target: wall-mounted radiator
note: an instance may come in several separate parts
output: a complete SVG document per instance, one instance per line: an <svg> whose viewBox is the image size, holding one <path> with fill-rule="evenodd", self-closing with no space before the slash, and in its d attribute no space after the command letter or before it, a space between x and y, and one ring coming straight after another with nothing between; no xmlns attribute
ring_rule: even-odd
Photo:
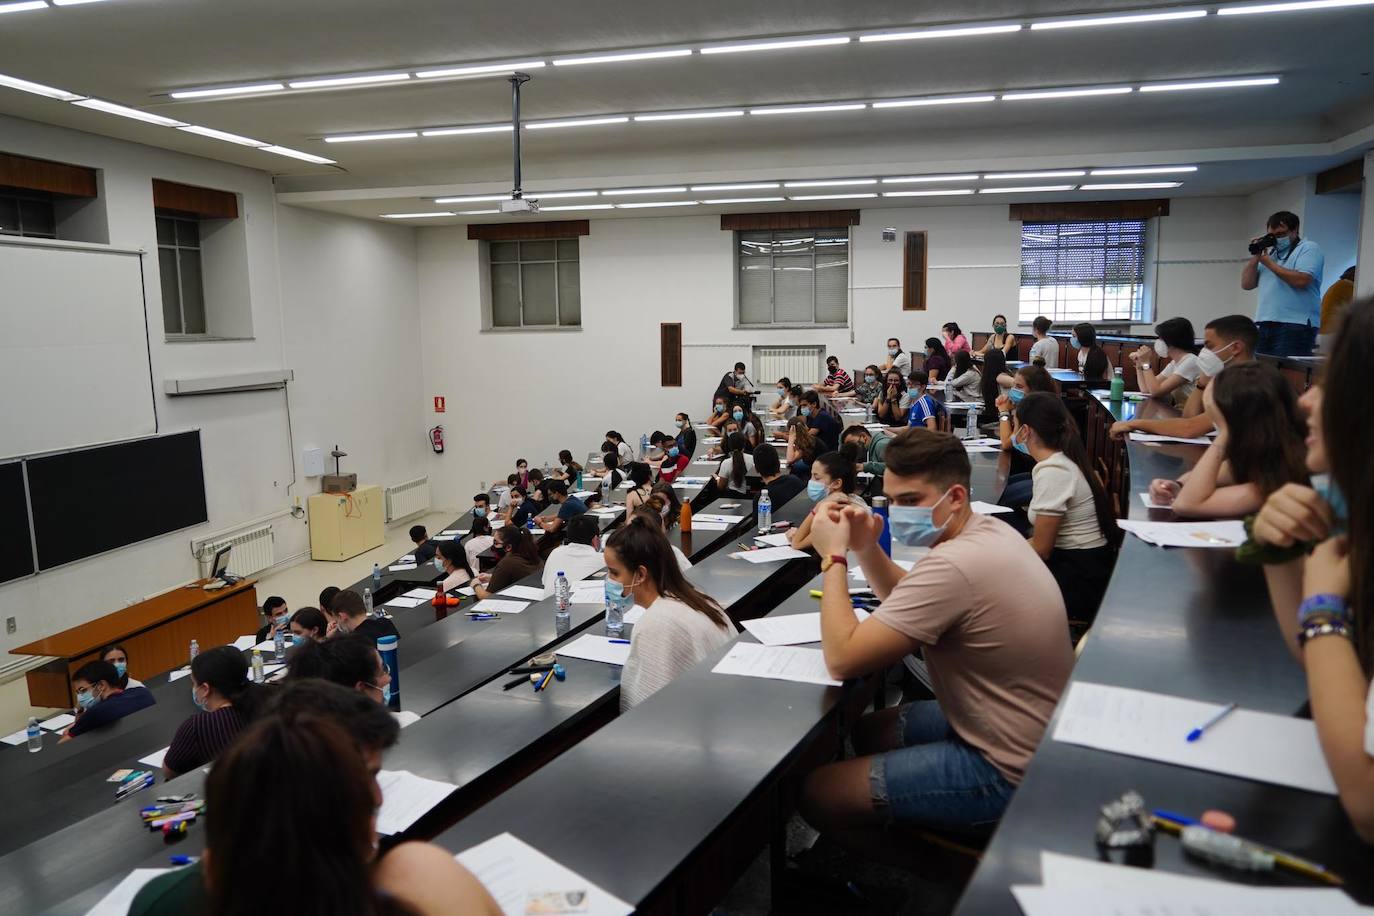
<svg viewBox="0 0 1374 916"><path fill-rule="evenodd" d="M228 573L239 576L248 576L273 566L275 562L273 529L270 523L226 536L192 542L193 553L205 552L210 556L225 546L232 546L228 564Z"/></svg>
<svg viewBox="0 0 1374 916"><path fill-rule="evenodd" d="M387 521L392 521L426 511L430 506L429 482L426 476L385 488Z"/></svg>
<svg viewBox="0 0 1374 916"><path fill-rule="evenodd" d="M823 370L824 348L813 346L797 347L754 347L753 352L754 372L752 379L756 385L766 390L781 378L787 377L795 384L809 385L821 381L825 374Z"/></svg>

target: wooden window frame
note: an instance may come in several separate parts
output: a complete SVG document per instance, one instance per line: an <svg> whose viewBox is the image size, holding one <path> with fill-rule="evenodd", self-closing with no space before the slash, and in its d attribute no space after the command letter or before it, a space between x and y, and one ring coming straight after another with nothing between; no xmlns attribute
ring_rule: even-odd
<svg viewBox="0 0 1374 916"><path fill-rule="evenodd" d="M903 311L927 311L927 288L929 239L927 230L912 230L904 233L903 244L903 287L902 305ZM913 265L913 244L919 239L919 265Z"/></svg>

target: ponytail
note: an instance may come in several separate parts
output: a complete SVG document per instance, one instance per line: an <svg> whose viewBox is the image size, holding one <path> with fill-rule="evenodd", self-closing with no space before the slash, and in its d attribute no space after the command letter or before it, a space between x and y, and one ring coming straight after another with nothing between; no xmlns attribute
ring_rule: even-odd
<svg viewBox="0 0 1374 916"><path fill-rule="evenodd" d="M729 488L738 492L744 492L746 485L745 481L746 471L744 458L745 438L741 433L734 433L727 437L726 443L730 451L730 457L731 467L729 477Z"/></svg>
<svg viewBox="0 0 1374 916"><path fill-rule="evenodd" d="M241 651L231 646L218 646L201 653L192 660L191 673L196 683L206 684L226 698L246 721L252 720L262 710L267 698L267 688L248 679L249 666Z"/></svg>
<svg viewBox="0 0 1374 916"><path fill-rule="evenodd" d="M1045 392L1033 392L1025 396L1017 408L1017 422L1033 429L1047 447L1060 451L1079 468L1091 489L1098 522L1103 535L1114 548L1120 543L1121 533L1105 489L1091 466L1077 426L1058 396Z"/></svg>

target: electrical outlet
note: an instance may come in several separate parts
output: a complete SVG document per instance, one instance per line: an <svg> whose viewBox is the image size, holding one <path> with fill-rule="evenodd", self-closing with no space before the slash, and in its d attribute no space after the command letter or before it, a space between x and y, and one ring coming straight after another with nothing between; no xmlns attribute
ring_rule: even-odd
<svg viewBox="0 0 1374 916"><path fill-rule="evenodd" d="M15 634L17 631L17 621L15 617L8 617L6 620L6 630L7 634Z"/></svg>

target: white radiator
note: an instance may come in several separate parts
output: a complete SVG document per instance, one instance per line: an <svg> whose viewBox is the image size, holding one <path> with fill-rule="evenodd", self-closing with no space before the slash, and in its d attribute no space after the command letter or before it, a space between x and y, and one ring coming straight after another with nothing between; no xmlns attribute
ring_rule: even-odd
<svg viewBox="0 0 1374 916"><path fill-rule="evenodd" d="M273 566L275 561L273 528L269 523L225 537L218 537L211 540L192 542L193 552L204 551L211 557L225 546L231 546L227 572L239 576L248 576Z"/></svg>
<svg viewBox="0 0 1374 916"><path fill-rule="evenodd" d="M422 477L385 489L387 516L387 521L393 521L425 511L430 507L429 485L427 477Z"/></svg>
<svg viewBox="0 0 1374 916"><path fill-rule="evenodd" d="M811 385L824 379L824 347L811 346L797 347L757 347L753 348L754 374L752 380L760 387L766 390L781 378L786 377L796 384Z"/></svg>

